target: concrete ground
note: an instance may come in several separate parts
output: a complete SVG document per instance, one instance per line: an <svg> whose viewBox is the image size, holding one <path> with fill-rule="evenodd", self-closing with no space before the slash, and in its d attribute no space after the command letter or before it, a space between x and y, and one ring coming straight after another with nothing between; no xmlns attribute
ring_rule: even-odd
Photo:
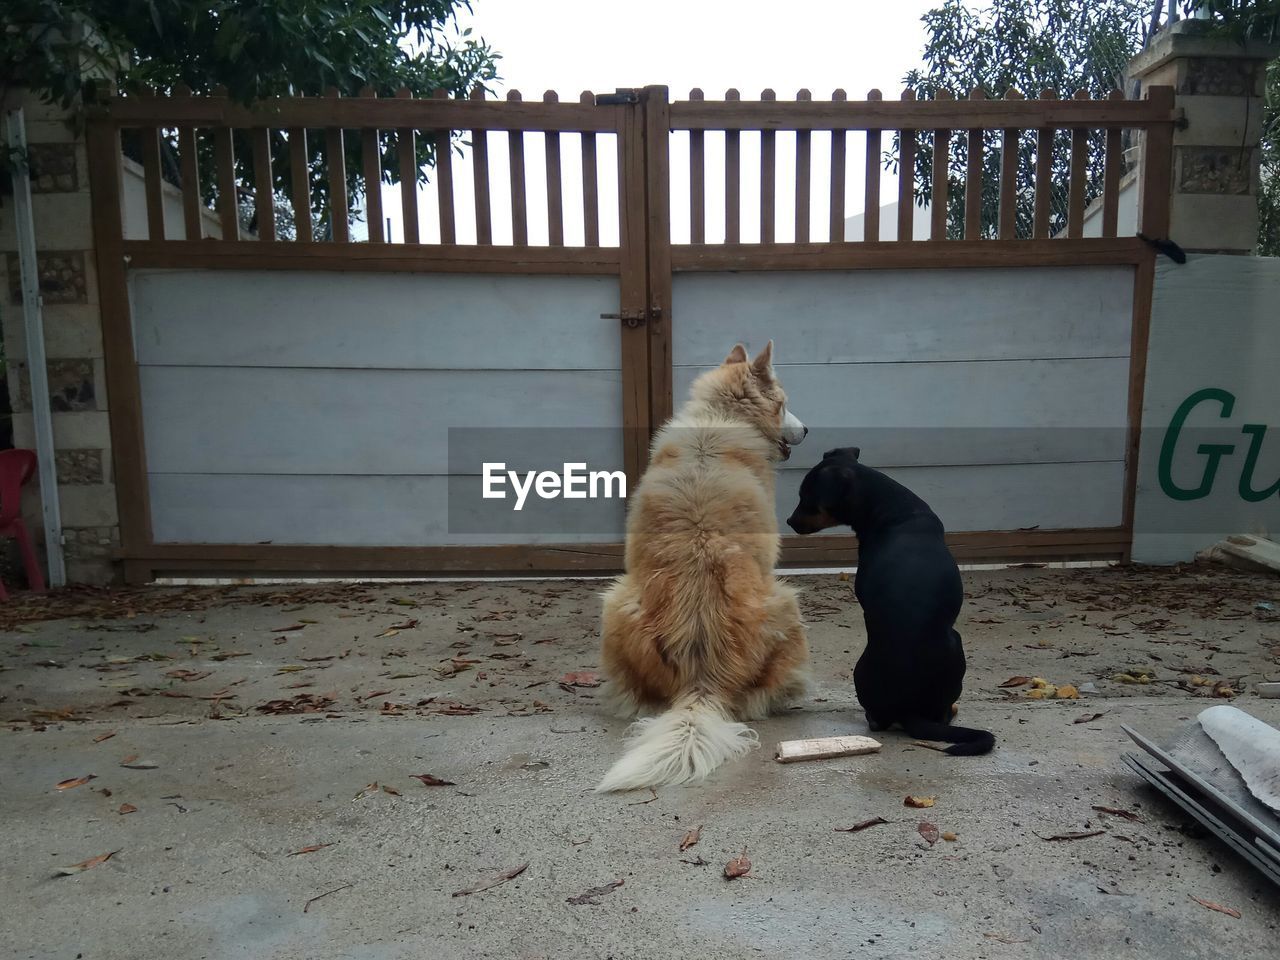
<svg viewBox="0 0 1280 960"><path fill-rule="evenodd" d="M614 797L590 789L619 752L624 725L601 712L595 680L599 582L439 583L86 592L0 606L0 810L4 825L0 933L5 957L101 960L295 958L1018 957L1274 957L1280 924L1280 894L1121 765L1126 722L1160 739L1222 697L1277 725L1280 703L1254 697L1251 684L1280 677L1280 579L1196 568L974 571L961 626L971 661L961 719L996 731L998 749L987 758L950 758L889 733L878 755L783 766L770 759L777 740L866 730L850 677L864 635L849 583L833 575L802 579L817 683L813 696L786 715L757 725L763 748L701 785ZM1029 700L1026 686L999 687L1014 675L1096 688L1078 700ZM725 880L724 865L745 852L753 867L743 879ZM461 894L528 864L518 876L477 893ZM904 807L906 794L937 798L928 810ZM889 821L858 832L837 831L877 816ZM64 876L57 871L111 853L111 858ZM955 840L922 838L922 821ZM1202 905L1195 897L1240 912L1237 918ZM1096 805L1131 811L1133 819L1096 811ZM699 842L681 851L682 837L700 828ZM453 783L430 787L413 776L430 775ZM1045 839L1102 830L1079 840Z"/></svg>

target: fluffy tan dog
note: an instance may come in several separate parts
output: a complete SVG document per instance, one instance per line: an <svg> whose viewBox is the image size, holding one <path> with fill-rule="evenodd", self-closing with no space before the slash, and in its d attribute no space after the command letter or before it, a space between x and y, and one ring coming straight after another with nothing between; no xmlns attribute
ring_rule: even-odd
<svg viewBox="0 0 1280 960"><path fill-rule="evenodd" d="M617 791L701 779L724 762L742 756L757 743L756 734L739 720L759 719L804 691L809 652L794 590L773 576L780 547L775 511L775 466L808 431L786 408L786 397L774 373L772 340L753 362L739 343L720 366L695 380L688 403L655 435L649 466L629 503L625 574L604 594L602 661L615 705L624 717L663 711L632 726L627 752L604 777L597 791Z"/></svg>

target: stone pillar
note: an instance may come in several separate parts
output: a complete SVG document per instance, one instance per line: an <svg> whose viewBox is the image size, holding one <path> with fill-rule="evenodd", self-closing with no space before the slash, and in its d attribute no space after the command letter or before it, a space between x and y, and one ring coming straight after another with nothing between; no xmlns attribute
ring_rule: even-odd
<svg viewBox="0 0 1280 960"><path fill-rule="evenodd" d="M1163 30L1130 64L1129 73L1145 90L1152 86L1172 86L1186 122L1175 130L1169 237L1188 252L1247 254L1255 249L1257 237L1257 201L1266 63L1278 54L1279 46L1253 41L1245 43L1209 33L1208 21L1182 20Z"/></svg>
<svg viewBox="0 0 1280 960"><path fill-rule="evenodd" d="M43 314L68 582L101 583L113 579L116 565L110 557L120 542L113 477L100 313L98 303L85 143L67 111L28 95L20 100L26 118ZM15 446L34 448L32 408L23 322L13 198L0 195L0 326L3 332ZM24 495L23 512L36 539L44 539L37 489L32 484Z"/></svg>

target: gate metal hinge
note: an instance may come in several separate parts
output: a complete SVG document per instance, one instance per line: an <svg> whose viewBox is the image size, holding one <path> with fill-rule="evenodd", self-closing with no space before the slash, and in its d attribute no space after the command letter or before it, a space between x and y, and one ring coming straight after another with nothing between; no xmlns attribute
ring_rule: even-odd
<svg viewBox="0 0 1280 960"><path fill-rule="evenodd" d="M595 94L595 102L596 106L638 104L640 100L640 89L620 88L611 94Z"/></svg>
<svg viewBox="0 0 1280 960"><path fill-rule="evenodd" d="M626 327L634 328L644 324L651 319L655 321L661 319L662 311L657 307L646 310L626 310L616 313L603 313L599 316L603 319L621 320Z"/></svg>

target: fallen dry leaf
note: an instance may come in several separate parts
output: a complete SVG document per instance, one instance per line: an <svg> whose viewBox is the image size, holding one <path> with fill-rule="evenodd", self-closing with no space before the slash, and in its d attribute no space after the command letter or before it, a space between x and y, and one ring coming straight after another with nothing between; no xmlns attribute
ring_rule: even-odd
<svg viewBox="0 0 1280 960"><path fill-rule="evenodd" d="M1001 688L1006 688L1022 686L1030 683L1033 678L1026 676L1013 676L998 685Z"/></svg>
<svg viewBox="0 0 1280 960"><path fill-rule="evenodd" d="M590 671L577 671L567 673L561 678L560 683L570 686L588 688L598 687L602 682L600 678L594 673Z"/></svg>
<svg viewBox="0 0 1280 960"><path fill-rule="evenodd" d="M1095 721L1105 715L1106 711L1083 715L1074 719L1072 724L1082 724Z"/></svg>
<svg viewBox="0 0 1280 960"><path fill-rule="evenodd" d="M929 821L923 821L918 825L917 832L931 847L937 842L940 836L940 832L937 826Z"/></svg>
<svg viewBox="0 0 1280 960"><path fill-rule="evenodd" d="M739 878L748 874L752 868L752 864L746 855L746 849L745 847L741 855L728 861L725 866L724 871L725 878L731 880Z"/></svg>
<svg viewBox="0 0 1280 960"><path fill-rule="evenodd" d="M702 826L701 825L685 833L679 845L679 851L684 852L699 842Z"/></svg>
<svg viewBox="0 0 1280 960"><path fill-rule="evenodd" d="M59 876L74 875L92 868L105 862L113 857L118 851L112 851L105 854L94 857L80 863L69 866L60 867L56 868L55 875Z"/></svg>
<svg viewBox="0 0 1280 960"><path fill-rule="evenodd" d="M402 795L399 791L392 787L384 784L381 786L381 790L385 793L395 796L400 796Z"/></svg>
<svg viewBox="0 0 1280 960"><path fill-rule="evenodd" d="M941 834L942 839L947 842L956 842L958 839L958 835L953 832L948 831Z"/></svg>
<svg viewBox="0 0 1280 960"><path fill-rule="evenodd" d="M835 828L835 832L859 832L873 826L890 822L881 817L877 816L857 823L849 827L841 828Z"/></svg>
<svg viewBox="0 0 1280 960"><path fill-rule="evenodd" d="M1145 822L1144 818L1131 811L1122 808L1094 805L1090 809L1100 812L1120 817L1129 821L1143 823Z"/></svg>
<svg viewBox="0 0 1280 960"><path fill-rule="evenodd" d="M1099 829L1090 831L1064 833L1047 836L1036 834L1040 839L1047 841L1071 841L1083 839L1105 834L1107 831Z"/></svg>
<svg viewBox="0 0 1280 960"><path fill-rule="evenodd" d="M934 806L936 801L936 797L921 797L909 795L904 798L904 806L915 808L929 808Z"/></svg>
<svg viewBox="0 0 1280 960"><path fill-rule="evenodd" d="M505 883L522 874L528 867L530 863L526 862L520 865L498 874L494 877L473 887L461 889L452 893L452 897L457 897L470 895L484 891Z"/></svg>
<svg viewBox="0 0 1280 960"><path fill-rule="evenodd" d="M307 623L298 622L291 625L283 627L270 629L268 632L277 633L282 633L296 631L304 629Z"/></svg>
<svg viewBox="0 0 1280 960"><path fill-rule="evenodd" d="M1191 899L1199 903L1207 908L1224 914L1237 919L1241 918L1242 915L1240 911L1234 908L1225 906L1212 901L1189 895Z"/></svg>
<svg viewBox="0 0 1280 960"><path fill-rule="evenodd" d="M125 815L137 812L139 808L132 804L128 803L124 803L118 808L117 813L121 815Z"/></svg>
<svg viewBox="0 0 1280 960"><path fill-rule="evenodd" d="M55 790L65 790L77 787L86 784L97 777L91 774L76 778L68 779L60 782L55 785Z"/></svg>
<svg viewBox="0 0 1280 960"><path fill-rule="evenodd" d="M591 888L576 896L567 898L566 902L572 905L598 905L598 898L611 893L625 883L622 878L604 885Z"/></svg>
<svg viewBox="0 0 1280 960"><path fill-rule="evenodd" d="M305 854L309 854L328 847L334 845L333 843L324 843L307 846L287 855L291 857Z"/></svg>
<svg viewBox="0 0 1280 960"><path fill-rule="evenodd" d="M93 743L100 743L115 736L117 731L111 731L99 735L93 738Z"/></svg>
<svg viewBox="0 0 1280 960"><path fill-rule="evenodd" d="M195 671L183 668L166 671L164 676L188 682L193 682L211 676L211 672L207 671Z"/></svg>
<svg viewBox="0 0 1280 960"><path fill-rule="evenodd" d="M411 775L412 778L417 779L422 782L424 786L432 787L433 786L452 786L456 785L454 782L441 779L429 774L422 774L420 775Z"/></svg>
<svg viewBox="0 0 1280 960"><path fill-rule="evenodd" d="M132 769L142 770L155 769L159 766L158 762L151 760L141 760L134 756L127 759L121 762L120 766Z"/></svg>

